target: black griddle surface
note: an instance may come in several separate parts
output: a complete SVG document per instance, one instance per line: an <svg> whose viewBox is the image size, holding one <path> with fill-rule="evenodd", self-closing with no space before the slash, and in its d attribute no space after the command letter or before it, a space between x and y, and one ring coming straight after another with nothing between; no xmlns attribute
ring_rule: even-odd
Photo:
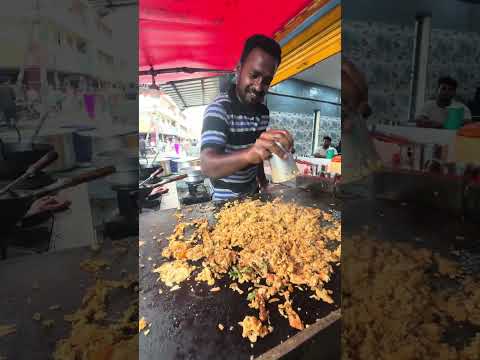
<svg viewBox="0 0 480 360"><path fill-rule="evenodd" d="M257 310L249 308L246 298L248 285L241 283L240 288L246 292L240 295L227 287L232 282L227 276L214 284L221 287L221 292L211 293L209 285L190 280L183 282L180 289L172 292L163 284L157 281L158 275L150 271L165 261L161 256L161 251L167 244L166 238L172 231L176 223L175 209L153 213L140 214L140 237L145 243L140 249L140 262L144 267L140 269L140 313L151 325L149 336L140 335L140 359L157 359L161 353L161 360L180 359L250 359L251 355L258 356L273 347L297 333L278 312L276 302L267 306L270 311L271 321L274 331L256 343L252 349L248 339L242 338L242 328L237 324L247 315L259 315ZM291 354L287 359L340 359L340 321L323 331ZM296 290L292 296L294 307L306 324L311 324L318 318L326 316L340 305L340 268L336 267L335 272L327 288L333 290L334 306L308 298L312 292ZM298 204L317 207L333 211L339 217L338 206L329 194L313 194L300 189L286 189L278 194L287 199L294 199ZM186 219L213 215L213 210L202 212L197 210L212 205L209 203L190 207L196 210L190 212L184 211ZM224 331L220 331L217 327L219 323L224 324ZM160 288L163 293L159 294Z"/></svg>

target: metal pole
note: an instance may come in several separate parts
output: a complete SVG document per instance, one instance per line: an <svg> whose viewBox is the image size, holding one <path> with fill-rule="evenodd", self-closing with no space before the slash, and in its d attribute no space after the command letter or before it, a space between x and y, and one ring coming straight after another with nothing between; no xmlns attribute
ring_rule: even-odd
<svg viewBox="0 0 480 360"><path fill-rule="evenodd" d="M409 106L409 110L408 117L409 121L414 121L416 111L424 105L427 84L428 64L428 59L430 42L431 20L431 16L423 14L416 17L415 27L414 48L412 59L412 67L410 87Z"/></svg>

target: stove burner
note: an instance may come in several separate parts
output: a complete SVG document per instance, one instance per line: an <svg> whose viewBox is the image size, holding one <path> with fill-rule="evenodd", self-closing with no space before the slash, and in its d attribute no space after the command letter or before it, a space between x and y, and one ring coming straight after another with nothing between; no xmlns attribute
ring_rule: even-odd
<svg viewBox="0 0 480 360"><path fill-rule="evenodd" d="M211 196L208 192L202 180L201 182L191 183L187 182L189 195L186 196L181 199L181 203L184 205L189 205L207 202L211 200Z"/></svg>
<svg viewBox="0 0 480 360"><path fill-rule="evenodd" d="M192 182L187 182L189 194L192 196L195 196L208 194L208 192L202 180L201 182L196 182L190 183Z"/></svg>

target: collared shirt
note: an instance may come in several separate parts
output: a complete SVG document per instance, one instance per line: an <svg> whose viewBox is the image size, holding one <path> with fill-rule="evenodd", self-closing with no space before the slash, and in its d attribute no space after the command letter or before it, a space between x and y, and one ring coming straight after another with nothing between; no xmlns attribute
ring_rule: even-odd
<svg viewBox="0 0 480 360"><path fill-rule="evenodd" d="M245 105L238 100L234 86L232 86L227 94L223 94L217 97L206 109L204 114L201 141L201 150L208 148L213 148L221 151L227 154L248 148L253 145L262 132L266 130L269 123L269 110L265 105L259 104L252 106ZM241 195L256 192L257 188L256 178L259 165L251 165L221 179L211 179L214 190L213 196L213 200L225 200L237 197Z"/></svg>

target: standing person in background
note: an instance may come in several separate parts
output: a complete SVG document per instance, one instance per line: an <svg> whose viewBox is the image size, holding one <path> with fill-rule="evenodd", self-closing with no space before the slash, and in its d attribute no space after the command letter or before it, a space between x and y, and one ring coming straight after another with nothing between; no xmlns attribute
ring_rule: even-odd
<svg viewBox="0 0 480 360"><path fill-rule="evenodd" d="M322 146L315 151L314 156L314 157L321 158L326 158L328 152L333 152L333 156L337 154L337 150L331 145L332 140L330 136L324 136L323 138L324 142Z"/></svg>
<svg viewBox="0 0 480 360"><path fill-rule="evenodd" d="M431 128L443 128L445 121L447 120L449 107L458 107L464 109L464 122L470 122L472 118L471 112L466 105L459 101L455 100L456 92L458 85L456 80L450 77L443 77L438 80L438 86L436 99L427 101L425 103L418 113L416 118L417 126Z"/></svg>
<svg viewBox="0 0 480 360"><path fill-rule="evenodd" d="M174 142L174 150L177 156L180 155L180 143L177 137L175 137Z"/></svg>

